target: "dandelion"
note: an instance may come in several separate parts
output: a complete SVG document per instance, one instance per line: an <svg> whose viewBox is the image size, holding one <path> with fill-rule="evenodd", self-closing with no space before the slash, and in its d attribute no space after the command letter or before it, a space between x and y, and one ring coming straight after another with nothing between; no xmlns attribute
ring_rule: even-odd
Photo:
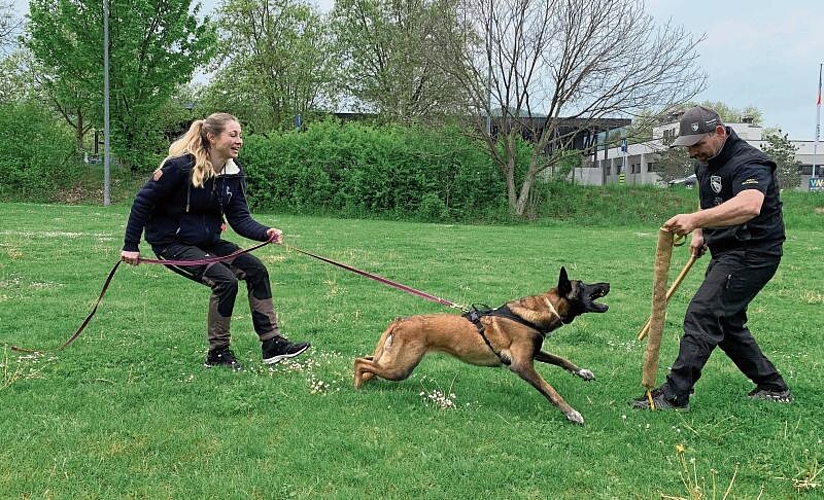
<svg viewBox="0 0 824 500"><path fill-rule="evenodd" d="M317 379L312 376L309 381L310 381L310 394L322 394L328 392L330 388L330 384Z"/></svg>
<svg viewBox="0 0 824 500"><path fill-rule="evenodd" d="M457 396L453 393L446 394L436 389L429 393L421 392L420 396L427 402L435 405L441 409L452 409L456 408L455 400Z"/></svg>

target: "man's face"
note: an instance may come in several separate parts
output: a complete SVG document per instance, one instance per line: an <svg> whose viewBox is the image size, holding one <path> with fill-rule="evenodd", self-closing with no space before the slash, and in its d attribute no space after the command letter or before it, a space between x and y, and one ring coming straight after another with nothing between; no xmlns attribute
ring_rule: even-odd
<svg viewBox="0 0 824 500"><path fill-rule="evenodd" d="M707 163L709 159L717 155L723 146L725 138L725 134L717 129L715 131L707 135L694 145L687 147L687 151L690 158L694 159L702 163Z"/></svg>

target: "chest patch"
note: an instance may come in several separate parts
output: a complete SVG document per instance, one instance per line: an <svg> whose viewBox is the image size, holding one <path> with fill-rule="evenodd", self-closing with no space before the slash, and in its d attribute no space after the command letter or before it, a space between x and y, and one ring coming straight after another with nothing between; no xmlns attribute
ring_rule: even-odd
<svg viewBox="0 0 824 500"><path fill-rule="evenodd" d="M713 191L717 194L721 192L722 188L721 177L716 175L714 175L710 177L710 184Z"/></svg>

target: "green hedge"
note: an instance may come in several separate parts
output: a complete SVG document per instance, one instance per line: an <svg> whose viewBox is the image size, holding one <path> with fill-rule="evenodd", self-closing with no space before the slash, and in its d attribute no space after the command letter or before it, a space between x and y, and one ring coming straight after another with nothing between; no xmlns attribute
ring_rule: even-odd
<svg viewBox="0 0 824 500"><path fill-rule="evenodd" d="M59 188L68 186L78 177L77 164L73 138L70 132L40 105L25 103L0 103L0 128L3 132L3 138L0 142L0 196L11 199L49 199L52 192Z"/></svg>
<svg viewBox="0 0 824 500"><path fill-rule="evenodd" d="M307 129L270 137L252 134L246 140L240 157L247 171L250 202L255 209L302 214L332 214L348 217L373 217L428 221L450 221L497 220L507 217L506 192L502 177L483 150L482 145L468 138L457 129L448 128L437 130L388 126L379 127L353 122L342 123L328 120L310 125Z"/></svg>

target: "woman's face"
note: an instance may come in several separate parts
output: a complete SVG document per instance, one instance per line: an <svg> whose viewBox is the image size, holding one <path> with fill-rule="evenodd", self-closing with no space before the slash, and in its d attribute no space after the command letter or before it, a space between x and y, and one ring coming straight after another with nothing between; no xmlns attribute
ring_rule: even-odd
<svg viewBox="0 0 824 500"><path fill-rule="evenodd" d="M217 136L209 135L210 145L210 152L212 156L212 161L222 165L227 160L231 158L236 159L239 151L243 143L241 127L237 121L227 121L223 132Z"/></svg>

